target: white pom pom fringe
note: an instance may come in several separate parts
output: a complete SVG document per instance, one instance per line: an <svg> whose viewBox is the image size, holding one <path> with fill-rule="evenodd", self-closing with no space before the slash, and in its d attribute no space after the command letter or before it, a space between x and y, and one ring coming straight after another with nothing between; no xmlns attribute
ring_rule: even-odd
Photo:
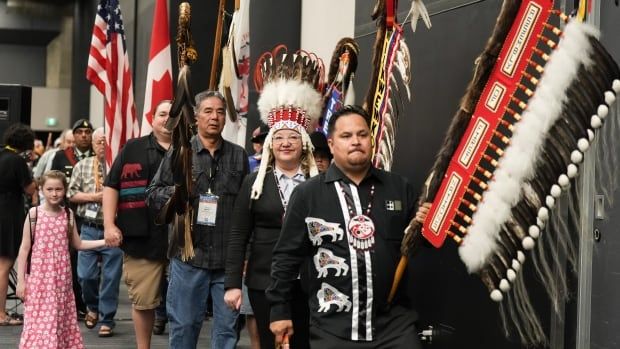
<svg viewBox="0 0 620 349"><path fill-rule="evenodd" d="M528 236L529 237L525 237L522 241L522 245L525 250L529 250L528 251L533 249L535 245L535 243L534 239Z"/></svg>
<svg viewBox="0 0 620 349"><path fill-rule="evenodd" d="M559 198L561 195L562 191L561 187L556 184L554 184L551 188L550 192L553 197L555 198Z"/></svg>
<svg viewBox="0 0 620 349"><path fill-rule="evenodd" d="M507 277L510 282L514 282L516 279L516 274L514 270L510 269L508 269L507 272Z"/></svg>
<svg viewBox="0 0 620 349"><path fill-rule="evenodd" d="M515 259L513 259L512 262L512 270L513 268L516 272L520 271L521 265L521 263Z"/></svg>
<svg viewBox="0 0 620 349"><path fill-rule="evenodd" d="M588 129L587 132L590 143L591 142L593 141L595 134L591 129Z"/></svg>
<svg viewBox="0 0 620 349"><path fill-rule="evenodd" d="M612 86L613 90L617 93L620 93L620 80L616 79L615 79L612 84Z"/></svg>
<svg viewBox="0 0 620 349"><path fill-rule="evenodd" d="M546 221L549 219L549 211L547 207L541 207L538 212L538 216L541 220Z"/></svg>
<svg viewBox="0 0 620 349"><path fill-rule="evenodd" d="M614 92L610 91L606 91L604 94L605 99L605 103L609 106L615 102L616 96Z"/></svg>
<svg viewBox="0 0 620 349"><path fill-rule="evenodd" d="M589 147L589 145L590 145L588 140L584 138L580 138L578 141L577 146L578 144L578 148L581 152L585 152Z"/></svg>
<svg viewBox="0 0 620 349"><path fill-rule="evenodd" d="M606 105L600 104L597 110L597 115L602 118L604 118L608 115L609 111L609 109Z"/></svg>
<svg viewBox="0 0 620 349"><path fill-rule="evenodd" d="M503 296L500 290L499 290L496 289L491 292L490 297L493 301L497 302L501 302L503 300Z"/></svg>
<svg viewBox="0 0 620 349"><path fill-rule="evenodd" d="M500 282L499 287L501 291L506 292L510 291L510 284L507 279L502 279Z"/></svg>
<svg viewBox="0 0 620 349"><path fill-rule="evenodd" d="M540 229L538 226L534 225L533 225L529 227L528 232L531 237L535 239L537 239L540 235Z"/></svg>
<svg viewBox="0 0 620 349"><path fill-rule="evenodd" d="M569 178L575 178L578 172L578 166L577 166L574 164L569 164L567 167L567 174Z"/></svg>
<svg viewBox="0 0 620 349"><path fill-rule="evenodd" d="M524 253L522 251L518 250L517 253L517 258L518 260L522 265L525 261L526 257Z"/></svg>
<svg viewBox="0 0 620 349"><path fill-rule="evenodd" d="M574 150L571 154L571 161L576 164L579 163L581 163L583 160L583 155L580 151L576 150Z"/></svg>
<svg viewBox="0 0 620 349"><path fill-rule="evenodd" d="M555 200L551 195L547 195L545 199L545 203L548 208L551 209L553 208L555 204Z"/></svg>
<svg viewBox="0 0 620 349"><path fill-rule="evenodd" d="M570 184L570 180L568 176L565 174L561 174L558 179L558 183L561 187L565 188L566 187Z"/></svg>

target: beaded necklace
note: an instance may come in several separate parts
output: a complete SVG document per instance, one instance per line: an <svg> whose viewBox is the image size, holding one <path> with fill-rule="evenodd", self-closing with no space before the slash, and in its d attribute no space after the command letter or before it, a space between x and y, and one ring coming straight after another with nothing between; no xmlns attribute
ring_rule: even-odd
<svg viewBox="0 0 620 349"><path fill-rule="evenodd" d="M359 196L352 192L350 196L343 188L346 184L342 184L340 188L345 199L350 218L347 225L347 229L349 238L349 242L355 249L363 251L369 250L374 246L375 238L374 240L375 228L374 223L370 217L375 190L375 184L371 185L368 202L366 210L362 209ZM350 201L354 201L360 213L356 215L356 209L355 211Z"/></svg>

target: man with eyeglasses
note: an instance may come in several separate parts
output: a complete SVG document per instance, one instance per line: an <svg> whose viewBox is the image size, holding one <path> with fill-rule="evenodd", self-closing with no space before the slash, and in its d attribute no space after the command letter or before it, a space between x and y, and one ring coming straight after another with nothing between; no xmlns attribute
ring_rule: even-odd
<svg viewBox="0 0 620 349"><path fill-rule="evenodd" d="M92 329L99 323L99 337L109 337L113 335L114 319L118 305L119 288L122 266L122 251L117 247L105 247L98 249L78 252L77 274L82 290L82 295L87 307L87 313L85 317L85 324L87 328ZM80 160L74 167L67 194L69 201L78 206L74 216L81 218L80 235L83 240L96 240L104 238L102 201L104 181L106 176L105 159L105 137L103 128L99 128L92 133L94 156ZM76 139L80 137L76 135Z"/></svg>
<svg viewBox="0 0 620 349"><path fill-rule="evenodd" d="M191 198L194 214L192 221L191 241L195 255L186 261L182 261L182 249L174 235L170 238L168 254L170 260L169 283L166 305L170 324L169 344L170 348L196 348L197 343L207 306L207 298L211 294L213 302L213 321L211 347L221 349L233 349L236 345L237 339L236 324L238 313L228 308L224 302L224 278L225 256L234 202L244 177L249 173L248 156L244 149L223 139L221 134L226 120L225 99L220 93L213 91L205 91L196 95L194 112L198 133L191 139L194 188ZM172 168L172 148L167 153L147 190L147 204L156 210L161 209L174 191Z"/></svg>

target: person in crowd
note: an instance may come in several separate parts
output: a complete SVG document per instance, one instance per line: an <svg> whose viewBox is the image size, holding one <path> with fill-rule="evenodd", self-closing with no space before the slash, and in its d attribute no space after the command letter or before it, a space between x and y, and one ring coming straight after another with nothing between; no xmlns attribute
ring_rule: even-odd
<svg viewBox="0 0 620 349"><path fill-rule="evenodd" d="M57 150L54 155L48 170L58 170L66 174L67 180L71 179L73 169L77 162L94 155L92 145L92 135L93 127L89 120L85 119L80 119L74 123L72 128L73 146L68 146L64 149ZM70 251L74 293L78 315L82 319L86 314L86 305L83 300L82 294L81 285L77 277L77 259L78 253L74 250ZM76 215L77 230L81 232L81 217ZM77 206L73 203L69 202L69 206L76 212Z"/></svg>
<svg viewBox="0 0 620 349"><path fill-rule="evenodd" d="M252 136L251 140L254 154L249 156L249 160L250 172L254 172L258 170L261 160L263 148L263 144L268 133L269 129L267 125L261 125L252 132Z"/></svg>
<svg viewBox="0 0 620 349"><path fill-rule="evenodd" d="M406 293L399 290L391 305L387 301L394 273L400 257L400 244L406 227L413 216L422 223L431 204L425 203L415 212L416 200L412 186L401 176L374 168L371 164L371 144L370 117L363 108L355 106L346 106L332 115L328 127L328 145L335 159L327 171L299 185L292 194L279 239L273 252L272 282L266 292L271 305L271 329L279 343L295 333L292 316L297 275L302 264L307 263L310 318L311 347L324 349L341 348L421 348L414 324L416 314L408 302Z"/></svg>
<svg viewBox="0 0 620 349"><path fill-rule="evenodd" d="M25 303L24 326L20 339L19 348L47 348L51 349L84 348L83 341L76 317L75 300L72 293L72 282L69 258L69 244L79 251L103 247L105 243L103 239L91 241L81 240L76 228L73 211L63 204L67 188L67 182L63 172L51 170L45 173L40 179L41 191L45 197L44 204L30 209L24 223L21 245L18 258L18 278L16 293Z"/></svg>
<svg viewBox="0 0 620 349"><path fill-rule="evenodd" d="M247 244L251 241L245 281L249 297L257 322L262 348L275 348L274 336L269 329L270 308L264 290L269 286L272 251L279 236L282 220L290 195L295 187L310 176L311 156L310 145L302 143L303 126L289 128L290 124L283 122L272 125L270 143L265 145L269 151L269 156L262 161L267 161L267 168L264 178L262 193L258 199L251 199L252 187L260 173L255 172L246 177L242 185L235 207L227 257L225 286L227 290L225 298L228 305L237 309L242 303L241 287ZM297 280L293 289L293 322L296 334L290 343L293 348L309 348L307 331L308 327L308 312L306 298L301 288L301 282Z"/></svg>
<svg viewBox="0 0 620 349"><path fill-rule="evenodd" d="M51 166L55 155L58 150L63 150L74 146L74 141L72 129L68 129L63 131L59 137L60 141L58 147L52 148L47 150L40 158L35 168L33 173L35 179L39 179L45 172L51 170Z"/></svg>
<svg viewBox="0 0 620 349"><path fill-rule="evenodd" d="M167 242L167 225L154 225L157 212L145 206L146 188L153 178L171 142L171 132L165 128L171 105L170 100L163 100L157 105L153 114L152 131L149 135L128 141L114 161L105 182L103 191L104 235L107 242L115 246L120 246L124 253L123 262L123 272L132 304L132 316L136 338L136 348L141 349L149 349L154 321L154 309L160 304L160 282L165 277Z"/></svg>
<svg viewBox="0 0 620 349"><path fill-rule="evenodd" d="M99 321L100 326L98 333L99 337L109 337L113 335L114 319L117 310L122 263L122 251L115 246L86 251L79 251L77 269L78 279L81 284L83 298L87 308L87 313L85 317L86 328L93 329ZM81 239L86 240L98 240L104 238L102 202L105 173L105 139L103 128L99 128L92 133L94 156L80 160L73 169L67 196L72 203L77 205L76 216L81 218Z"/></svg>
<svg viewBox="0 0 620 349"><path fill-rule="evenodd" d="M4 145L0 146L0 185L0 326L11 325L22 325L22 320L18 317L9 315L6 311L6 302L8 287L9 273L17 256L22 237L23 222L26 216L24 194L33 195L37 188L27 164L27 160L21 154L34 148L34 132L26 125L17 123L9 126L2 137Z"/></svg>
<svg viewBox="0 0 620 349"><path fill-rule="evenodd" d="M310 136L310 138L314 147L313 155L318 169L320 173L327 171L333 157L330 151L327 143L327 139L324 133L320 131L314 131Z"/></svg>
<svg viewBox="0 0 620 349"><path fill-rule="evenodd" d="M219 92L205 91L196 95L194 111L198 133L191 140L194 188L190 198L194 213L191 228L191 239L185 239L184 243L192 245L194 254L189 256L179 244L178 235L184 232L175 232L169 243L170 268L169 273L169 286L167 294L167 309L169 320L170 348L195 348L206 311L207 298L211 293L213 301L213 322L211 347L225 349L234 348L237 340L236 324L238 313L228 308L224 303L224 270L225 256L234 202L244 177L248 172L248 156L244 149L223 139L221 134L225 123L225 99ZM160 210L172 195L174 186L172 162L173 147L164 158L153 180L147 189L148 205L155 210Z"/></svg>
<svg viewBox="0 0 620 349"><path fill-rule="evenodd" d="M45 151L45 147L42 140L38 139L35 139L34 143L33 154L33 167L36 167L41 157Z"/></svg>
<svg viewBox="0 0 620 349"><path fill-rule="evenodd" d="M51 167L49 169L54 170L58 170L62 172L66 175L68 180L71 178L73 168L77 163L79 161L94 155L92 145L92 137L93 127L89 120L85 119L81 119L74 123L72 130L74 141L74 146L63 149L57 150L53 158Z"/></svg>

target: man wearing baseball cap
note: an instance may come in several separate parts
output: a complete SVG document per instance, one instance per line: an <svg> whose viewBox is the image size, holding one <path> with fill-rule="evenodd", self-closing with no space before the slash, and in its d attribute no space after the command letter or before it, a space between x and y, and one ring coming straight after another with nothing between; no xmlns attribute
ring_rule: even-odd
<svg viewBox="0 0 620 349"><path fill-rule="evenodd" d="M92 148L92 137L93 127L89 120L85 119L80 119L72 127L75 142L73 147L69 147L63 150L59 150L55 155L50 169L62 171L70 179L75 164L80 160L94 155Z"/></svg>

